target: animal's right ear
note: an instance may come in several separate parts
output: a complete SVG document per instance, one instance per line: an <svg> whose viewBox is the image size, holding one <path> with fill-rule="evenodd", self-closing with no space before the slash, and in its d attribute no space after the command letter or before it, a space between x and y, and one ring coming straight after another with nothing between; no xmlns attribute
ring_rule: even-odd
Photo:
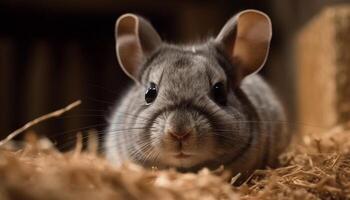
<svg viewBox="0 0 350 200"><path fill-rule="evenodd" d="M266 14L260 11L254 10L245 10L240 12L229 20L222 29L219 34L216 38L216 41L222 45L227 54L230 58L230 61L237 65L241 72L242 78L248 75L256 72L260 70L265 63L268 55L270 43L272 35L272 27L270 19Z"/></svg>
<svg viewBox="0 0 350 200"><path fill-rule="evenodd" d="M139 82L138 78L141 66L141 65L149 55L161 45L161 39L158 34L149 22L141 17L133 14L125 14L118 18L115 27L116 51L118 61L124 72L131 78L138 83Z"/></svg>

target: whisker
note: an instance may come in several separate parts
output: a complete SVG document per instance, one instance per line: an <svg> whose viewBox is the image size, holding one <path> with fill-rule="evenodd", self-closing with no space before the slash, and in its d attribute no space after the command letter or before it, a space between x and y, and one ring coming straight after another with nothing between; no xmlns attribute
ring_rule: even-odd
<svg viewBox="0 0 350 200"><path fill-rule="evenodd" d="M132 130L142 130L146 128L144 127L133 127L129 128L119 129L114 129L107 131L97 131L95 132L97 137L102 139L104 138L106 134L112 134L114 135L125 134L125 132ZM73 141L69 140L66 142L69 143L74 142L76 138L75 136L76 134L72 135L71 134L71 138L74 138ZM81 131L83 130L81 129L75 129L75 133L76 132ZM74 131L66 131L65 134L74 132ZM83 135L83 138L85 138L88 136ZM63 147L64 145L63 143L62 146L57 146L59 147ZM151 127L149 128L153 128L155 127ZM119 138L118 138L119 140L121 139ZM93 126L88 126L91 127ZM86 127L85 128L86 130ZM62 133L61 134L62 136Z"/></svg>
<svg viewBox="0 0 350 200"><path fill-rule="evenodd" d="M117 116L119 114L131 116L137 118L141 118L142 120L142 118L146 120L150 120L152 119L144 116L136 115L131 113L123 112L118 111Z"/></svg>
<svg viewBox="0 0 350 200"><path fill-rule="evenodd" d="M110 102L105 100L88 97L84 97L88 100L93 101L99 103L101 103L112 106L116 103L114 102Z"/></svg>
<svg viewBox="0 0 350 200"><path fill-rule="evenodd" d="M115 94L119 95L119 93L113 90L109 89L105 87L94 83L88 82L87 84L94 87L101 89L104 89L102 90L112 93L110 94Z"/></svg>
<svg viewBox="0 0 350 200"><path fill-rule="evenodd" d="M52 137L53 136L65 136L65 135L81 131L86 131L90 129L102 127L105 127L107 125L135 125L137 126L142 125L146 125L146 123L118 123L120 122L113 123L109 123L105 122L107 123L102 123L86 126L78 128L73 129L66 131L51 134L47 134ZM108 131L106 130L104 130L99 132L108 133ZM129 128L126 128L122 130L125 130ZM112 130L114 130L113 128Z"/></svg>
<svg viewBox="0 0 350 200"><path fill-rule="evenodd" d="M83 111L87 111L90 112L88 111L95 112L107 112L107 110L105 109L87 109L83 108L79 110Z"/></svg>
<svg viewBox="0 0 350 200"><path fill-rule="evenodd" d="M101 117L105 118L107 116L105 115L89 114L80 114L78 115L67 115L62 117L56 118L59 119L67 119L82 118L97 118Z"/></svg>
<svg viewBox="0 0 350 200"><path fill-rule="evenodd" d="M137 160L141 160L144 155L143 154L146 148L148 148L148 144L149 145L146 141L137 141L137 143L136 141L138 148L133 148L133 146L129 146L129 148L128 148L130 152L130 157L136 157Z"/></svg>
<svg viewBox="0 0 350 200"><path fill-rule="evenodd" d="M311 127L320 129L327 130L327 128L321 126L310 124L305 123L301 122L282 121L274 120L236 120L235 118L235 121L224 123L220 123L224 125L227 124L227 125L234 124L250 124L248 123L255 124L266 124L270 123L277 124L283 124L299 126Z"/></svg>

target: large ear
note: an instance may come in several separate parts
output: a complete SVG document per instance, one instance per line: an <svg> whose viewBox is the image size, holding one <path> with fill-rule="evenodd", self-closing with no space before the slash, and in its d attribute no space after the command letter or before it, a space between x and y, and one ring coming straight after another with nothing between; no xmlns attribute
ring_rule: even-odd
<svg viewBox="0 0 350 200"><path fill-rule="evenodd" d="M259 71L265 63L268 53L271 39L272 35L272 27L271 22L268 16L260 11L254 10L246 10L239 13L230 19L225 25L222 29L219 34L216 38L216 41L222 44L225 50L230 57L232 62L238 66L243 76L243 77L255 72Z"/></svg>
<svg viewBox="0 0 350 200"><path fill-rule="evenodd" d="M141 17L133 14L125 14L118 18L115 26L116 52L118 61L124 72L131 78L135 81L139 83L138 77L140 70L142 62L162 43L161 39L150 23Z"/></svg>

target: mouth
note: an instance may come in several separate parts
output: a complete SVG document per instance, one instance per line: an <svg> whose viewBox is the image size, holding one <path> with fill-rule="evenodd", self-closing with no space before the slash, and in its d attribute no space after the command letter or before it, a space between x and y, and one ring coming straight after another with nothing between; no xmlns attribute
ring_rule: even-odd
<svg viewBox="0 0 350 200"><path fill-rule="evenodd" d="M175 158L180 159L185 159L191 157L191 155L190 154L186 154L182 152L179 153L174 155Z"/></svg>
<svg viewBox="0 0 350 200"><path fill-rule="evenodd" d="M167 166L172 167L174 167L178 169L184 169L192 167L195 164L197 164L197 160L198 160L197 156L195 152L185 152L180 150L170 153L169 151L168 157L167 155L164 159L164 162Z"/></svg>

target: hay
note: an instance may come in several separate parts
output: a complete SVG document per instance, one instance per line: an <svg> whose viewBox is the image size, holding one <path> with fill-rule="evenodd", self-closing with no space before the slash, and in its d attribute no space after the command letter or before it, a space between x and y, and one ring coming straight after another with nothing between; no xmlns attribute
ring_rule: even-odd
<svg viewBox="0 0 350 200"><path fill-rule="evenodd" d="M336 127L335 129L327 133L315 135L307 135L303 137L301 142L292 144L287 152L280 156L280 159L282 167L276 169L264 170L257 170L248 183L235 190L245 195L243 199L332 199L350 199L350 131L346 131L343 127Z"/></svg>
<svg viewBox="0 0 350 200"><path fill-rule="evenodd" d="M26 147L17 151L2 149L0 152L0 199L196 199L200 198L209 199L237 199L237 196L227 181L228 176L223 171L217 172L217 176L205 169L197 174L182 174L178 173L174 170L161 171L153 170L146 170L139 166L129 163L126 164L120 168L115 168L102 158L98 157L95 152L81 152L81 145L77 145L73 151L64 154L57 151L50 142L46 139L37 140L34 134L30 134L27 139Z"/></svg>
<svg viewBox="0 0 350 200"><path fill-rule="evenodd" d="M79 133L76 147L72 151L65 153L58 152L52 143L45 138L38 138L32 133L27 134L25 146L18 149L11 141L0 147L0 199L31 199L35 200L48 199L153 199L285 199L350 199L350 132L343 125L326 133L315 136L309 135L303 136L301 141L294 143L287 152L281 156L281 167L276 169L259 170L254 173L247 182L239 187L230 186L230 180L234 181L237 177L232 178L225 170L221 169L214 171L204 169L197 173L179 173L172 169L168 170L145 169L131 163L127 163L119 168L114 167L97 154L96 138L91 131L86 152L82 150L81 137Z"/></svg>
<svg viewBox="0 0 350 200"><path fill-rule="evenodd" d="M2 146L8 142L16 136L32 127L33 126L48 119L61 116L61 115L70 110L76 107L81 104L81 101L79 100L70 104L64 108L60 109L42 116L31 121L25 124L25 125L11 133L4 139L0 141L0 146Z"/></svg>

